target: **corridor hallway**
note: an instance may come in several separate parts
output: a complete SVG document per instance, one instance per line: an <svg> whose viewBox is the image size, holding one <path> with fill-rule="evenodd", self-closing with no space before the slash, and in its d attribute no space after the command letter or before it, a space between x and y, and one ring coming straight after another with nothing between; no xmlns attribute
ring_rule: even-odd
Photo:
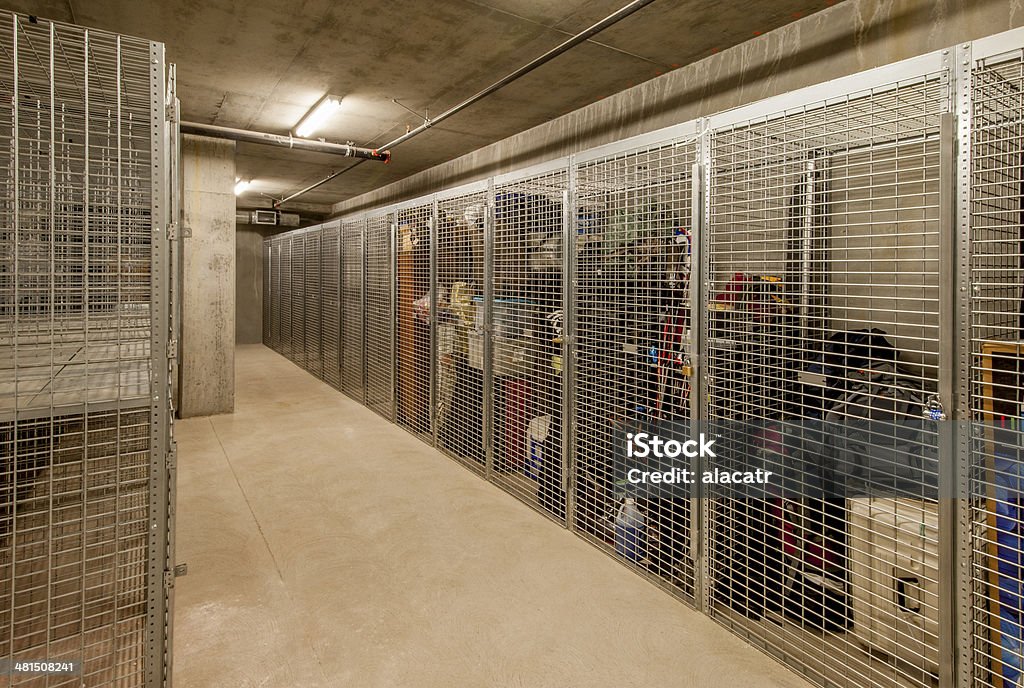
<svg viewBox="0 0 1024 688"><path fill-rule="evenodd" d="M177 422L178 482L177 561L188 563L188 575L175 581L174 679L176 688L285 687L434 688L667 688L687 686L803 688L808 683L513 498L264 347L256 344L236 350L236 413Z"/></svg>

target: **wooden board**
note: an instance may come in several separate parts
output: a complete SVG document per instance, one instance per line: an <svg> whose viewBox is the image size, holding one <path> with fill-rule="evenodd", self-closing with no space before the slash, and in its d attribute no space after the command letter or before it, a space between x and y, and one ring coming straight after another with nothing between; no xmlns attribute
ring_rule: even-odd
<svg viewBox="0 0 1024 688"><path fill-rule="evenodd" d="M986 508L987 516L988 590L989 633L991 664L991 683L994 688L1003 688L1002 644L1000 626L1000 620L998 556L997 500L995 470L996 445L995 430L999 418L1019 419L1021 415L1021 401L1019 397L1023 380L1020 372L1024 364L1024 342L988 342L982 345L983 420L986 424L987 442L986 454L988 463L986 482L987 497Z"/></svg>

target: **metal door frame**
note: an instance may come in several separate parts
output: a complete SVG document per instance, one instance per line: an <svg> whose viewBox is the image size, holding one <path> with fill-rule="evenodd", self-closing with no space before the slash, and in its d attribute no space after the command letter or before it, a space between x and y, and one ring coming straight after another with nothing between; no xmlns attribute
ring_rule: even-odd
<svg viewBox="0 0 1024 688"><path fill-rule="evenodd" d="M169 347L171 321L170 304L171 295L170 254L168 237L177 195L170 182L171 154L168 144L168 117L174 113L168 110L166 98L166 70L163 44L150 42L151 175L152 193L151 286L150 319L151 325L150 486L150 518L147 617L146 684L155 688L169 682L171 670L170 637L173 608L174 544L173 534L176 469L175 449L169 422L171 410L170 385L171 361L175 354Z"/></svg>

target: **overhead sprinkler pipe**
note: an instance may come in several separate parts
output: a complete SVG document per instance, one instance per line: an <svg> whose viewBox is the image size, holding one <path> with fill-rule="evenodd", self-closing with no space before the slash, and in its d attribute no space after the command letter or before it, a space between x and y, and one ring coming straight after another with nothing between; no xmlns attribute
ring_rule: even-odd
<svg viewBox="0 0 1024 688"><path fill-rule="evenodd" d="M497 91L591 38L595 35L655 1L656 0L635 0L630 3L516 70L465 100L450 108L383 146L382 149L389 150L405 142L450 117L491 95Z"/></svg>
<svg viewBox="0 0 1024 688"><path fill-rule="evenodd" d="M390 150L489 96L497 91L591 38L602 31L650 4L656 0L635 0L555 47L470 97L411 130L380 148L386 155L390 155ZM293 199L325 184L357 166L357 164L333 173L324 178L276 203L274 207L279 207L281 203Z"/></svg>
<svg viewBox="0 0 1024 688"><path fill-rule="evenodd" d="M291 148L291 149L381 161L387 163L390 159L390 152L377 149L362 148L346 144L341 144L284 135L189 122L180 122L181 133L200 135L249 143Z"/></svg>

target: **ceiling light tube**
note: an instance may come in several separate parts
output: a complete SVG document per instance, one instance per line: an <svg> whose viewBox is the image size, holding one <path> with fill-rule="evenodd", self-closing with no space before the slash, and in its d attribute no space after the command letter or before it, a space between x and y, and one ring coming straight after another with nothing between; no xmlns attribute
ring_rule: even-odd
<svg viewBox="0 0 1024 688"><path fill-rule="evenodd" d="M237 179L234 188L234 192L236 196L240 195L246 191L247 191L251 184L251 180L245 180Z"/></svg>
<svg viewBox="0 0 1024 688"><path fill-rule="evenodd" d="M320 129L330 116L334 114L340 109L342 100L340 97L325 95L300 121L295 129L295 135L302 138L308 138L315 132Z"/></svg>

